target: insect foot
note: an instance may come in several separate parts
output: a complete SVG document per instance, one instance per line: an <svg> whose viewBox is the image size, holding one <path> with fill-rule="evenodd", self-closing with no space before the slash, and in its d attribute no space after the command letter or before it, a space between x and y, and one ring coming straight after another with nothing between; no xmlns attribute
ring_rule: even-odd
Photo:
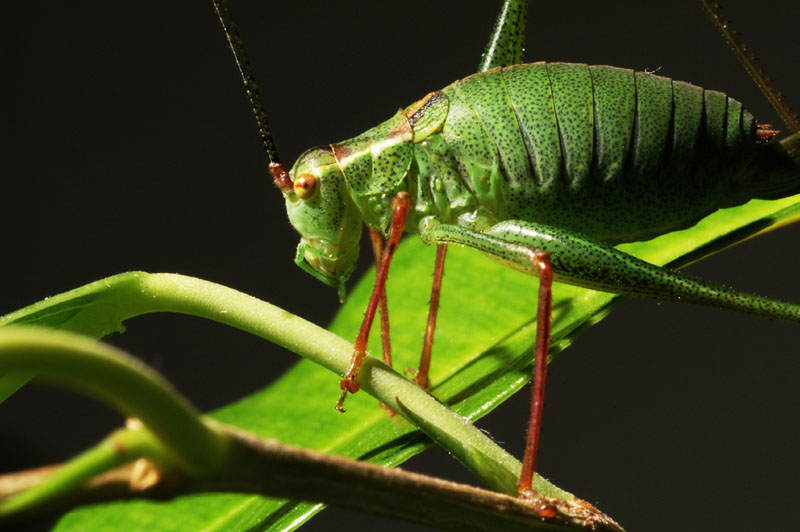
<svg viewBox="0 0 800 532"><path fill-rule="evenodd" d="M344 402L348 393L355 393L361 388L357 380L361 364L365 356L365 350L356 350L351 360L348 370L340 381L340 386L342 390L342 393L335 407L340 412L344 413L345 411L343 407Z"/></svg>

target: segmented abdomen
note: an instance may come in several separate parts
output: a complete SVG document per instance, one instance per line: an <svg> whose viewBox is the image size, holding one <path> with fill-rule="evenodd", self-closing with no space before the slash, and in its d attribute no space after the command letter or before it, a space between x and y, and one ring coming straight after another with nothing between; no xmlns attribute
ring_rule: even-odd
<svg viewBox="0 0 800 532"><path fill-rule="evenodd" d="M441 135L462 178L480 205L491 211L497 219L523 219L573 230L609 243L639 240L688 226L718 208L739 204L751 198L738 184L745 180L746 162L756 150L754 118L738 102L720 93L662 77L613 67L557 63L535 63L496 69L463 79L443 89L449 100L449 111Z"/></svg>

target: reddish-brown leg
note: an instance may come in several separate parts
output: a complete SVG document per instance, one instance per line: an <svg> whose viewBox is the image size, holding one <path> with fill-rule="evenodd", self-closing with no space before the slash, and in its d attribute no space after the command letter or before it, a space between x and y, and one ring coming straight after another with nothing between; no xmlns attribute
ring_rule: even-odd
<svg viewBox="0 0 800 532"><path fill-rule="evenodd" d="M521 475L517 486L519 497L537 499L532 487L535 463L538 447L541 424L550 336L552 293L552 271L548 253L534 250L532 259L539 272L539 290L537 316L536 349L530 417ZM539 512L544 515L556 510L550 508L544 508Z"/></svg>
<svg viewBox="0 0 800 532"><path fill-rule="evenodd" d="M437 249L432 289L429 307L428 319L425 334L422 353L419 366L414 379L414 382L426 390L430 388L429 375L433 339L438 311L444 267L447 249L447 244L438 244Z"/></svg>
<svg viewBox="0 0 800 532"><path fill-rule="evenodd" d="M365 356L369 333L377 309L381 294L384 290L390 263L402 235L406 217L412 206L409 194L401 190L392 201L393 210L390 233L377 275L372 294L370 298L360 330L354 343L354 352L348 370L340 382L340 386L343 391L337 404L336 409L343 412L343 404L348 392L353 393L357 392L360 387L357 381L359 370Z"/></svg>
<svg viewBox="0 0 800 532"><path fill-rule="evenodd" d="M381 332L383 356L384 363L391 367L392 365L388 310L385 286L380 295L379 304L379 310L381 325ZM384 243L382 234L378 231L370 227L369 229L371 242L375 261L376 271L380 268L381 261L383 253L383 247Z"/></svg>

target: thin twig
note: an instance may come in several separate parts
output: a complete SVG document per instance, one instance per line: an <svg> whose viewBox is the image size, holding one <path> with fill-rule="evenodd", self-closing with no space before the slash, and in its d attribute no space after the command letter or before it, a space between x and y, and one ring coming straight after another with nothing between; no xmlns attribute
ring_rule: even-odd
<svg viewBox="0 0 800 532"><path fill-rule="evenodd" d="M530 504L518 498L398 469L385 468L366 463L284 445L274 440L266 440L230 427L221 427L229 439L230 460L225 468L212 476L194 479L173 471L164 473L157 482L143 490L131 487L132 467L126 466L102 475L80 489L48 502L46 509L50 511L64 511L79 504L136 497L163 499L194 492L227 491L309 500L415 522L443 530L466 531L525 531L570 530L622 531L614 521L584 501L553 500L560 513L552 519L543 519ZM0 477L0 500L15 493L9 486L24 486L42 480L43 471L38 469ZM29 509L26 513L0 518L0 527L33 515ZM35 508L35 515L41 516L42 506Z"/></svg>

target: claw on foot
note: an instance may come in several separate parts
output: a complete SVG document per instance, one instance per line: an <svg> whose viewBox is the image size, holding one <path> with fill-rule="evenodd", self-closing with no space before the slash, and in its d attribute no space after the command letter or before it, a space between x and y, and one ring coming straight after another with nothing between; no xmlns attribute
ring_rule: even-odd
<svg viewBox="0 0 800 532"><path fill-rule="evenodd" d="M343 404L348 393L355 393L361 388L357 380L359 374L359 370L365 356L365 352L363 348L361 349L356 349L351 359L349 367L340 382L340 388L343 390L335 409L344 413Z"/></svg>
<svg viewBox="0 0 800 532"><path fill-rule="evenodd" d="M343 387L344 388L337 403L335 407L338 412L344 413L345 411L343 407L344 402L349 391L348 389Z"/></svg>
<svg viewBox="0 0 800 532"><path fill-rule="evenodd" d="M361 388L356 379L358 374L354 375L347 374L340 382L340 388L343 390L335 408L342 413L345 412L343 405L348 393L355 393Z"/></svg>

